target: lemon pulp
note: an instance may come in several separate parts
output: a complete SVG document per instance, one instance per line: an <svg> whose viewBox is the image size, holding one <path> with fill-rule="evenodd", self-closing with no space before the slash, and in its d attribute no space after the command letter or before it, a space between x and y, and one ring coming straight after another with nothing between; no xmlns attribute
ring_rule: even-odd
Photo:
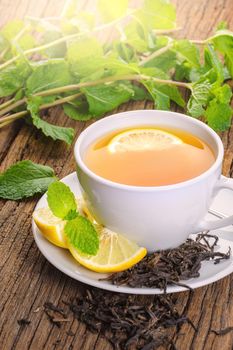
<svg viewBox="0 0 233 350"><path fill-rule="evenodd" d="M118 134L112 138L108 145L108 150L113 153L117 152L132 151L159 150L164 149L176 145L183 143L182 139L175 135L166 131L155 128L137 128L124 131Z"/></svg>

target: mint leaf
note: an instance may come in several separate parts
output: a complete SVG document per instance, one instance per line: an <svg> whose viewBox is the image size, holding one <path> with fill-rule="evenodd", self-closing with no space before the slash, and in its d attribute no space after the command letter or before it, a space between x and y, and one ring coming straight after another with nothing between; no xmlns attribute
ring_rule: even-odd
<svg viewBox="0 0 233 350"><path fill-rule="evenodd" d="M215 72L217 77L217 82L221 84L224 80L224 67L222 63L218 57L216 53L211 45L208 45L206 49L205 50L205 66L207 66L210 70L212 67Z"/></svg>
<svg viewBox="0 0 233 350"><path fill-rule="evenodd" d="M53 214L57 217L63 219L68 219L73 218L77 210L77 205L76 203L74 194L71 192L70 188L63 183L58 181L56 181L49 186L47 194L47 199L49 207Z"/></svg>
<svg viewBox="0 0 233 350"><path fill-rule="evenodd" d="M168 84L162 84L154 82L152 80L150 81L144 81L143 83L144 85L150 93L155 102L156 105L158 109L165 109L165 110L169 109L170 105L170 99L182 107L184 107L185 103L177 87L176 86L172 86ZM153 77L164 79L169 79L169 76L161 70L157 68L151 68L153 67L149 68L145 68L141 69L142 74Z"/></svg>
<svg viewBox="0 0 233 350"><path fill-rule="evenodd" d="M103 57L103 49L101 45L97 39L93 37L85 37L69 44L67 50L67 60L70 66L72 72L75 76L80 77L85 77L95 72L100 63L102 63Z"/></svg>
<svg viewBox="0 0 233 350"><path fill-rule="evenodd" d="M232 32L228 30L219 30L212 39L212 41L214 44L215 49L220 51L224 56L226 65L230 74L232 78L233 76L233 32Z"/></svg>
<svg viewBox="0 0 233 350"><path fill-rule="evenodd" d="M143 27L141 23L136 20L131 20L124 28L124 33L126 37L126 43L128 44L134 49L138 52L143 52L148 51L148 31Z"/></svg>
<svg viewBox="0 0 233 350"><path fill-rule="evenodd" d="M33 196L34 194L41 193L45 192L50 184L57 180L56 179L53 169L49 167L34 163L29 160L25 160L16 163L6 170L4 173L0 174L0 197L5 199L16 200L24 198Z"/></svg>
<svg viewBox="0 0 233 350"><path fill-rule="evenodd" d="M72 244L79 252L90 255L96 255L98 251L99 247L99 239L98 234L95 229L94 227L89 220L84 217L80 216L79 216L74 219L67 222L64 229L66 235L70 244Z"/></svg>
<svg viewBox="0 0 233 350"><path fill-rule="evenodd" d="M194 117L199 117L203 115L204 113L204 107L206 106L208 99L211 86L209 82L207 81L203 81L205 82L198 82L193 84L192 87L192 93L187 105L187 108L190 115Z"/></svg>
<svg viewBox="0 0 233 350"><path fill-rule="evenodd" d="M54 140L58 140L65 141L69 146L72 142L74 137L74 129L53 125L40 118L39 113L39 107L43 100L41 97L34 97L29 99L28 98L27 108L30 113L31 113L32 121L33 124L36 128L41 130L45 135L50 137Z"/></svg>
<svg viewBox="0 0 233 350"><path fill-rule="evenodd" d="M232 96L232 91L229 85L227 84L225 84L220 87L214 88L211 89L211 93L214 94L214 95L220 103L222 103L229 104L231 100Z"/></svg>
<svg viewBox="0 0 233 350"><path fill-rule="evenodd" d="M61 58L65 56L66 52L66 43L62 42L62 43L56 45L45 49L44 51L45 55L51 58ZM62 33L59 31L54 29L50 29L45 31L42 38L44 44L46 44L58 39L62 37Z"/></svg>
<svg viewBox="0 0 233 350"><path fill-rule="evenodd" d="M137 85L132 85L132 88L134 92L134 94L131 98L131 100L136 101L151 100L151 96L146 89L141 87Z"/></svg>
<svg viewBox="0 0 233 350"><path fill-rule="evenodd" d="M184 40L179 40L174 42L174 47L175 51L179 57L183 60L185 60L191 64L192 65L198 67L200 66L200 55L199 51L196 46L189 41L190 40L182 39Z"/></svg>
<svg viewBox="0 0 233 350"><path fill-rule="evenodd" d="M75 120L82 121L86 121L92 119L93 117L89 112L81 109L74 105L66 103L66 104L63 105L63 109L66 115L72 119Z"/></svg>
<svg viewBox="0 0 233 350"><path fill-rule="evenodd" d="M174 5L169 2L171 1L165 0L145 0L143 8L137 11L135 15L138 19L139 20L150 29L170 29L175 28L176 24L176 13Z"/></svg>
<svg viewBox="0 0 233 350"><path fill-rule="evenodd" d="M24 22L21 20L14 20L9 22L2 28L1 32L5 38L9 41L10 41L22 30L24 26Z"/></svg>
<svg viewBox="0 0 233 350"><path fill-rule="evenodd" d="M71 81L71 77L69 71L69 67L67 63L66 63L64 59L53 59L39 64L36 64L32 74L31 74L26 83L27 95L35 94L41 91L59 87L65 85L69 84Z"/></svg>
<svg viewBox="0 0 233 350"><path fill-rule="evenodd" d="M29 33L25 33L22 37L17 40L17 45L15 45L15 47L19 46L22 51L27 50L32 48L36 46L36 41L33 36Z"/></svg>
<svg viewBox="0 0 233 350"><path fill-rule="evenodd" d="M177 62L176 53L170 50L166 52L159 56L154 58L144 65L144 67L155 67L165 72L166 73L171 69L175 67Z"/></svg>
<svg viewBox="0 0 233 350"><path fill-rule="evenodd" d="M126 13L128 5L128 0L110 0L112 1L106 0L98 0L97 5L97 7L99 11L101 16L105 22L109 22L121 17Z"/></svg>
<svg viewBox="0 0 233 350"><path fill-rule="evenodd" d="M82 89L86 96L89 106L89 110L90 114L97 117L116 108L121 104L128 101L132 97L134 93L132 89L127 84L122 82L123 83L115 83L95 86Z"/></svg>
<svg viewBox="0 0 233 350"><path fill-rule="evenodd" d="M31 70L27 63L19 61L17 64L9 66L0 71L0 97L4 97L13 94L23 86L26 79L29 75L31 72Z"/></svg>
<svg viewBox="0 0 233 350"><path fill-rule="evenodd" d="M143 83L145 87L146 87L154 101L157 109L165 110L169 110L170 106L170 98L165 94L161 92L157 89L155 84L151 81L144 81Z"/></svg>
<svg viewBox="0 0 233 350"><path fill-rule="evenodd" d="M205 117L208 123L208 125L217 131L224 131L230 127L231 123L231 119L233 111L229 104L222 103L218 103L220 102L216 98L211 101L210 102L205 112Z"/></svg>

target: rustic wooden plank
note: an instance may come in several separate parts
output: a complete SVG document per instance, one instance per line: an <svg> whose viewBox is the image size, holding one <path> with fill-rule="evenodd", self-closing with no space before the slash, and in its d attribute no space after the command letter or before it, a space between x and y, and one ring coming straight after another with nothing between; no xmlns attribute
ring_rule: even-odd
<svg viewBox="0 0 233 350"><path fill-rule="evenodd" d="M5 350L12 349L57 349L61 350L80 349L111 350L111 345L99 335L90 333L84 325L73 319L63 325L61 329L51 325L41 308L45 301L50 301L63 307L62 300L74 299L86 286L73 280L61 273L48 263L38 250L33 240L31 232L31 215L37 199L17 203L8 201L0 201L1 216L0 221L1 232L0 237L0 269L1 279L0 298L0 312L1 316L0 331L0 348ZM233 342L233 334L229 333L224 338L215 336L210 330L232 325L233 303L232 277L228 277L210 286L198 289L192 294L188 292L177 294L177 307L180 311L185 310L190 318L199 329L197 333L187 324L183 325L178 333L173 336L178 350L195 349L231 349ZM19 122L12 127L6 128L1 132L0 147L1 171L19 159L29 159L52 166L60 178L73 171L74 165L72 149L61 143L51 141L44 137L38 132ZM223 19L229 22L233 30L233 22L232 18L233 4L231 0L176 0L178 15L178 21L184 29L179 33L180 37L186 36L196 39L204 38L210 35L217 22ZM0 1L0 25L13 18L20 18L27 14L35 16L45 15L49 16L58 14L63 6L64 1L26 0ZM226 175L232 176L233 172L233 128L221 135L226 151L223 170ZM77 123L64 117L63 113L59 107L48 112L51 123L59 121L60 125L76 127L76 137L88 123ZM126 110L144 108L152 108L152 104L130 103L123 106L118 110ZM23 329L16 323L19 318L27 318L31 320L31 324ZM92 6L93 2L81 1L81 6ZM68 331L72 331L75 335L69 335Z"/></svg>

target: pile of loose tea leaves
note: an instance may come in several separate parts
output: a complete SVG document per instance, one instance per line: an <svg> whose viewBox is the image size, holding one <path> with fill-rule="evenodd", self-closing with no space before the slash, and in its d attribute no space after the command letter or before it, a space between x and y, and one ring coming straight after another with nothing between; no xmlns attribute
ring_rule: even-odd
<svg viewBox="0 0 233 350"><path fill-rule="evenodd" d="M214 251L218 241L218 237L214 235L210 235L206 233L201 233L196 236L196 239L187 238L187 241L177 248L169 250L149 254L137 264L130 269L122 272L114 273L105 279L116 285L126 285L132 287L141 287L158 288L163 289L166 294L167 285L176 285L189 287L182 283L181 281L190 279L191 278L199 277L199 273L202 261L212 260L214 264L218 264L221 260L230 258L231 253L230 249L225 253Z"/></svg>
<svg viewBox="0 0 233 350"><path fill-rule="evenodd" d="M85 294L81 297L69 304L70 309L78 320L84 322L91 331L99 332L105 336L111 343L115 350L138 349L146 350L155 349L161 345L172 345L172 341L168 329L172 327L178 327L187 321L195 328L190 320L186 317L180 314L177 310L172 296L165 295L161 295L153 297L149 296L145 297L107 292L100 290L93 289L91 290L86 290Z"/></svg>
<svg viewBox="0 0 233 350"><path fill-rule="evenodd" d="M182 324L188 323L196 330L195 326L189 318L183 313L178 311L176 307L176 294L166 294L166 289L169 284L180 284L181 280L198 277L202 261L207 260L212 260L214 264L218 264L222 259L229 259L231 253L229 248L227 253L215 252L214 248L217 244L218 240L217 236L205 234L198 234L195 240L189 239L178 248L148 255L146 258L129 270L111 275L108 280L118 285L126 284L132 287L142 287L142 286L163 288L165 292L163 295L147 296L139 296L109 292L94 288L90 289L85 289L73 300L64 303L69 309L68 313L48 302L44 304L44 310L51 322L58 327L61 327L62 322L67 321L69 312L72 313L73 317L86 324L89 330L100 333L112 343L114 350L153 350L162 345L167 348L172 349L177 349L173 343L171 334L174 329L178 332ZM222 335L227 333L232 330L232 326L226 329L218 331L212 330L215 334Z"/></svg>

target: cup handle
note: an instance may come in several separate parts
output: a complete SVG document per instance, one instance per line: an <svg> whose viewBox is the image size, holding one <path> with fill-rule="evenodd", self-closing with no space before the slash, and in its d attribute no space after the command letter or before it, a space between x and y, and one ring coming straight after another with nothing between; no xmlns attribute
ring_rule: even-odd
<svg viewBox="0 0 233 350"><path fill-rule="evenodd" d="M211 221L202 220L199 224L198 231L207 231L216 229L228 226L233 224L233 215L230 216L219 220ZM228 178L222 175L215 187L215 193L222 189L228 189L233 190L233 180L232 178Z"/></svg>

